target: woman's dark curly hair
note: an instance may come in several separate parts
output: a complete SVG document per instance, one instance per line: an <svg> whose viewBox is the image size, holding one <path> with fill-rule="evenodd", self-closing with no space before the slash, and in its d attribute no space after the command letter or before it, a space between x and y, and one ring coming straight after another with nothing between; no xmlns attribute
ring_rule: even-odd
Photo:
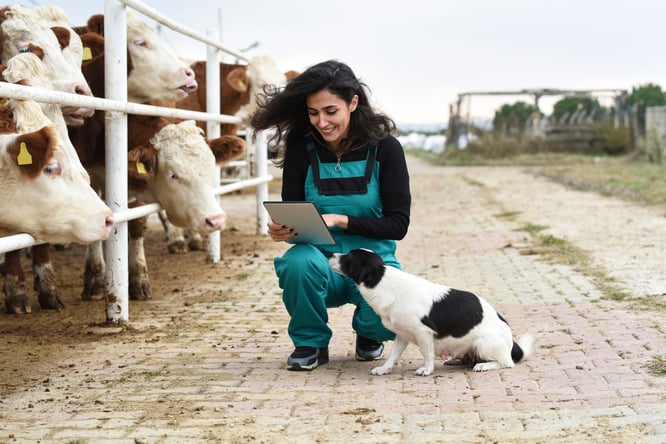
<svg viewBox="0 0 666 444"><path fill-rule="evenodd" d="M351 141L363 136L374 140L382 140L395 133L396 129L394 121L387 116L372 109L366 91L368 87L357 78L349 66L339 61L329 60L312 66L294 78L282 90L266 90L258 96L258 109L250 118L250 126L256 130L276 129L276 134L268 141L272 149L284 143L285 148L293 141L298 140L314 130L309 120L306 101L307 97L322 90L327 90L344 100L349 106L355 94L359 97L356 110L351 114L348 138Z"/></svg>

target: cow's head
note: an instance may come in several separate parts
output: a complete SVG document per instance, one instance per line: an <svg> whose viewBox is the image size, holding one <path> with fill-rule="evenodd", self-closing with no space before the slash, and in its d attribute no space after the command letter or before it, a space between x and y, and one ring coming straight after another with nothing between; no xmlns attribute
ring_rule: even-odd
<svg viewBox="0 0 666 444"><path fill-rule="evenodd" d="M200 129L195 124L193 120L168 124L155 133L148 143L137 144L128 154L130 183L132 187L143 186L151 195L139 196L148 199L152 198L158 202L166 212L169 220L178 226L189 228L202 233L208 233L223 229L226 222L226 214L220 207L214 192L215 184L215 158Z"/></svg>
<svg viewBox="0 0 666 444"><path fill-rule="evenodd" d="M73 169L71 154L65 150L58 132L50 123L36 102L10 99L6 105L0 106L0 199L3 203L3 209L0 213L0 234L24 232L46 242L66 243L70 242L89 243L107 238L113 225L112 212L92 189L85 177Z"/></svg>
<svg viewBox="0 0 666 444"><path fill-rule="evenodd" d="M48 89L53 89L50 81L47 77L44 71L44 65L36 55L32 53L22 53L16 55L9 59L5 68L2 72L2 75L7 82ZM71 170L79 172L88 181L88 174L81 163L71 142L67 134L67 125L60 108L58 104L54 104L41 102L40 105L45 115L55 126L59 132L60 138L65 150L69 153L72 160Z"/></svg>
<svg viewBox="0 0 666 444"><path fill-rule="evenodd" d="M267 56L256 56L249 61L246 71L249 87L249 99L235 115L246 122L252 114L256 111L257 105L257 95L263 92L266 87L279 89L286 85L287 79L284 73L278 69L277 65L271 57Z"/></svg>
<svg viewBox="0 0 666 444"><path fill-rule="evenodd" d="M128 87L128 101L142 103L152 100L178 101L186 97L190 93L197 90L197 83L193 70L168 47L149 26L130 11L127 11ZM104 37L104 15L98 14L90 17L87 22L87 26L76 29L80 34L95 33Z"/></svg>
<svg viewBox="0 0 666 444"><path fill-rule="evenodd" d="M66 17L60 8L54 7L43 7L32 9L21 6L13 6L0 8L0 48L2 61L6 63L11 57L19 53L30 52L36 55L43 62L45 72L55 90L71 93L90 96L90 89L81 71L81 66L83 55L83 49L80 38L68 25ZM91 116L94 111L89 108L63 106L62 111L69 124L78 125L83 124L83 118Z"/></svg>

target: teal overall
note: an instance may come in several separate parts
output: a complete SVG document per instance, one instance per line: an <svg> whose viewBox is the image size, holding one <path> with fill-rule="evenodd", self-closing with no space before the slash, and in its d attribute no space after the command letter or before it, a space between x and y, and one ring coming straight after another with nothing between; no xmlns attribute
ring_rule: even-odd
<svg viewBox="0 0 666 444"><path fill-rule="evenodd" d="M363 299L352 280L333 271L328 264L328 258L334 253L344 253L356 248L368 248L380 254L387 265L401 268L395 256L396 244L394 240L377 239L347 234L344 230L332 228L332 233L336 241L336 245L320 245L298 244L293 246L281 257L275 258L274 263L280 287L283 291L283 302L291 318L288 328L288 333L296 347L308 346L318 348L327 347L332 334L328 324L327 308L340 306L350 302L356 306L351 327L361 336L378 341L393 340L395 335L383 326L379 317ZM311 162L305 182L305 198L314 202L321 214L342 214L358 217L382 217L382 206L379 188L379 163L375 160L377 148L369 148L366 160L337 163L321 163L313 146L308 146Z"/></svg>

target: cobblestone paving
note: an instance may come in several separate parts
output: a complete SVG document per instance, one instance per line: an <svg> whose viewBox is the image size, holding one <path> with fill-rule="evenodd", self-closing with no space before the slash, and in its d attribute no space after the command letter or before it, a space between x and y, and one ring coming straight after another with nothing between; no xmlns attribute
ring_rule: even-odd
<svg viewBox="0 0 666 444"><path fill-rule="evenodd" d="M254 235L252 194L225 197L228 212L246 220L223 238L223 262L201 266L200 278L184 283L168 282L179 261L200 260L201 256L175 258L170 269L153 269L153 282L165 281L175 288L146 302L130 302L130 325L120 333L88 321L71 340L40 338L41 353L23 352L20 344L31 341L30 317L0 316L2 365L0 376L0 443L27 442L82 443L283 443L487 443L666 443L666 378L650 371L648 364L666 350L663 312L630 308L629 304L605 299L588 277L567 266L546 263L537 255L520 254L531 242L529 235L517 230L527 222L547 226L554 234L584 248L598 265L635 297L665 293L664 267L658 252L665 251L666 220L662 212L587 193L570 191L516 168L436 168L409 157L414 200L411 232L398 246L405 270L454 287L469 289L484 295L509 321L516 337L528 330L537 337L533 355L512 369L477 374L465 368L437 366L431 377L413 375L421 360L417 348L411 344L391 375L374 377L367 373L372 364L353 360L354 337L350 327L352 307L331 310L331 362L311 372L287 372L284 365L292 347L286 332L286 319L270 260L285 247ZM34 313L33 319L47 318L67 331L77 321L57 313ZM257 246L253 256L234 257L238 237Z"/></svg>

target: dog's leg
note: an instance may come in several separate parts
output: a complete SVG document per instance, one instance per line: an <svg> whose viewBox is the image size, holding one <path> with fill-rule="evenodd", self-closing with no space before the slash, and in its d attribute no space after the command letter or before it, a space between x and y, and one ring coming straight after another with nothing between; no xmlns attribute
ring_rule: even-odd
<svg viewBox="0 0 666 444"><path fill-rule="evenodd" d="M376 367L371 369L370 373L374 375L383 375L390 374L394 365L399 359L404 351L409 342L403 339L399 336L397 336L391 349L388 358L382 366Z"/></svg>
<svg viewBox="0 0 666 444"><path fill-rule="evenodd" d="M429 332L424 334L421 334L416 338L418 346L424 359L424 365L416 370L415 374L419 376L428 376L433 372L435 359L434 340L433 335Z"/></svg>
<svg viewBox="0 0 666 444"><path fill-rule="evenodd" d="M486 362L479 362L473 366L473 371L480 372L505 368L510 368L514 367L514 363L511 357L511 351L505 342L497 340L490 344L486 344L482 346L476 346L477 354L480 360Z"/></svg>

